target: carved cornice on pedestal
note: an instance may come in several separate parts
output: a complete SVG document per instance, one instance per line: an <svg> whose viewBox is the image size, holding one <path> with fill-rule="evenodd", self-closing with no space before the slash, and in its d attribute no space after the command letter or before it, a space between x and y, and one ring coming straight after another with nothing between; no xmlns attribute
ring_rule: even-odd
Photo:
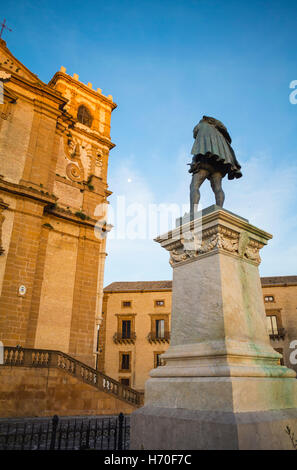
<svg viewBox="0 0 297 470"><path fill-rule="evenodd" d="M163 247L170 252L170 265L172 266L193 260L200 256L210 254L216 251L233 255L245 259L254 264L258 265L261 261L259 251L267 242L272 236L269 234L254 227L241 219L222 210L218 210L199 219L183 225L166 234L155 239Z"/></svg>

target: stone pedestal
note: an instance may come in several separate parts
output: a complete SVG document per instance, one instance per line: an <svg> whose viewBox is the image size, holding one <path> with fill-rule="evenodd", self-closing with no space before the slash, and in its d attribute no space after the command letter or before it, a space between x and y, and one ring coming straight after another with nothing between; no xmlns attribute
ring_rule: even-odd
<svg viewBox="0 0 297 470"><path fill-rule="evenodd" d="M177 228L155 240L170 253L170 260L173 270L171 345L163 356L167 365L152 370L145 391L145 406L131 415L131 449L291 449L290 439L285 431L287 424L297 433L297 383L294 371L279 364L280 355L270 346L258 267L260 260L259 251L272 236L249 224L247 220L216 206L197 214L195 219L191 221L186 217L178 221Z"/></svg>

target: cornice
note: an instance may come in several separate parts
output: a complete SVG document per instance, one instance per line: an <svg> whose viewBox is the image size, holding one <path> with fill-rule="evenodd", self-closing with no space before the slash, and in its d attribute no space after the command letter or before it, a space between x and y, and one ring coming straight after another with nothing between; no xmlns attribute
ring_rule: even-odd
<svg viewBox="0 0 297 470"><path fill-rule="evenodd" d="M18 95L11 90L10 89L6 84L4 87L3 93L5 98L6 97L9 101L11 103L15 103L17 101L18 97Z"/></svg>
<svg viewBox="0 0 297 470"><path fill-rule="evenodd" d="M100 222L100 220L93 219L89 217L83 219L71 211L55 206L49 206L44 209L46 213L55 217L64 219L73 223L76 225L82 225L94 229L95 226L103 228L107 232L111 231L112 226L109 224L105 224L104 222Z"/></svg>
<svg viewBox="0 0 297 470"><path fill-rule="evenodd" d="M137 314L137 313L121 312L119 313L115 313L114 315L118 317L119 317L126 316L124 317L134 316L134 318Z"/></svg>
<svg viewBox="0 0 297 470"><path fill-rule="evenodd" d="M0 198L0 212L8 209L9 208L9 204L5 202L4 202L2 198Z"/></svg>
<svg viewBox="0 0 297 470"><path fill-rule="evenodd" d="M26 72L33 77L33 78L42 83L41 81L36 74L35 74L30 70L18 59L13 55L7 46L6 42L2 39L0 37L0 48L2 48L6 54L12 58L14 62L16 62L20 68L24 69L25 71Z"/></svg>
<svg viewBox="0 0 297 470"><path fill-rule="evenodd" d="M262 288L266 288L283 287L290 287L297 286L297 283L295 282L289 283L291 282L283 282L285 283L268 284L262 284Z"/></svg>
<svg viewBox="0 0 297 470"><path fill-rule="evenodd" d="M10 83L14 83L19 86L28 90L30 90L35 94L37 94L41 96L45 94L52 100L58 103L63 107L68 101L59 91L52 88L46 84L41 81L36 77L37 82L33 82L21 76L2 65L0 66L1 70L4 70L11 74Z"/></svg>
<svg viewBox="0 0 297 470"><path fill-rule="evenodd" d="M200 219L197 219L179 226L165 234L158 236L153 240L159 243L165 242L166 245L166 240L179 240L182 233L195 232L198 230L207 230L207 228L213 227L213 223L216 222L218 226L221 222L228 225L225 226L234 228L240 231L247 231L255 236L255 239L262 242L267 241L272 238L272 235L250 224L243 219L221 209L219 209L205 215Z"/></svg>
<svg viewBox="0 0 297 470"><path fill-rule="evenodd" d="M121 293L143 293L162 292L172 292L172 288L168 288L164 289L153 289L147 290L149 289L133 290L119 290L115 291L109 290L104 290L104 295L118 294Z"/></svg>
<svg viewBox="0 0 297 470"><path fill-rule="evenodd" d="M67 74L63 72L59 71L54 74L54 75L50 81L49 80L48 86L54 86L57 82L60 79L64 80L71 84L73 84L77 87L81 88L86 92L92 95L96 100L100 100L107 104L113 111L117 106L117 104L105 96L97 92L91 88Z"/></svg>
<svg viewBox="0 0 297 470"><path fill-rule="evenodd" d="M45 101L40 100L35 98L33 101L34 107L34 111L37 113L44 114L52 118L56 121L61 114L61 110L59 108L53 107Z"/></svg>
<svg viewBox="0 0 297 470"><path fill-rule="evenodd" d="M83 134L83 135L91 140L95 140L95 141L107 146L110 150L116 146L110 139L103 136L100 133L93 130L87 130L80 128L75 127L75 124L72 130L73 133L77 132L79 134L77 135Z"/></svg>
<svg viewBox="0 0 297 470"><path fill-rule="evenodd" d="M0 174L0 190L15 194L19 196L28 198L33 199L46 205L55 203L57 199L54 195L47 194L42 190L38 190L34 188L19 184L9 182L3 179Z"/></svg>
<svg viewBox="0 0 297 470"><path fill-rule="evenodd" d="M170 312L155 312L147 314L150 316L156 317L154 316L160 316L158 317L165 316L169 316L170 314Z"/></svg>
<svg viewBox="0 0 297 470"><path fill-rule="evenodd" d="M102 197L107 196L105 197L111 196L112 192L106 189L102 188L101 192L94 189L90 190L86 181L78 182L67 179L67 178L57 174L55 176L55 181L61 183L65 184L74 188L78 189L83 192L87 191L101 198ZM93 178L96 178L101 181L104 185L102 178L100 177L95 177L93 174Z"/></svg>
<svg viewBox="0 0 297 470"><path fill-rule="evenodd" d="M80 190L85 190L86 188L86 183L82 182L78 182L67 179L66 176L64 177L57 174L55 176L55 180L57 181L65 184L71 186Z"/></svg>
<svg viewBox="0 0 297 470"><path fill-rule="evenodd" d="M267 244L267 242L272 236L266 232L248 223L247 220L222 209L216 209L184 224L167 233L160 236L155 239L164 248L170 252L170 263L172 267L194 261L198 258L209 256L218 253L238 257L252 264L259 265L261 261L259 253L260 249Z"/></svg>

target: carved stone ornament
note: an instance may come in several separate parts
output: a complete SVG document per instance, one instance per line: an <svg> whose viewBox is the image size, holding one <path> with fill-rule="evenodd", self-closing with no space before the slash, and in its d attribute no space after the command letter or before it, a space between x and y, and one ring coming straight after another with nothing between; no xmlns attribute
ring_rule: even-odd
<svg viewBox="0 0 297 470"><path fill-rule="evenodd" d="M264 245L261 243L251 238L247 232L243 231L239 233L221 225L216 225L216 226L199 233L189 231L181 235L180 239L175 241L167 246L166 248L170 253L170 265L173 266L178 263L189 260L210 252L216 249L230 253L249 260L257 264L261 262L259 251Z"/></svg>
<svg viewBox="0 0 297 470"><path fill-rule="evenodd" d="M9 80L11 78L11 74L8 73L2 70L0 72L0 80L3 81Z"/></svg>
<svg viewBox="0 0 297 470"><path fill-rule="evenodd" d="M69 179L73 181L80 182L84 180L84 169L81 160L80 152L81 154L80 144L74 140L74 138L70 135L64 138L64 143L65 153L67 157L71 162L67 165L66 169L66 173Z"/></svg>
<svg viewBox="0 0 297 470"><path fill-rule="evenodd" d="M103 165L102 156L99 152L96 153L95 162L95 175L97 176L101 176L102 170Z"/></svg>

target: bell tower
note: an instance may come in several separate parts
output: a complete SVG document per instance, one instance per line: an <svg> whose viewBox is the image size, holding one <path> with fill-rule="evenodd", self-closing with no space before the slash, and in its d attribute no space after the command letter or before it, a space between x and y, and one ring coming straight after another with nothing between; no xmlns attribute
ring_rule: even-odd
<svg viewBox="0 0 297 470"><path fill-rule="evenodd" d="M114 146L110 138L110 129L111 113L116 107L111 95L105 96L99 88L95 91L90 82L86 85L79 81L79 77L76 73L71 76L66 73L65 66L59 70L48 84L58 91L68 100L65 109L72 121L71 125L64 129L63 136L63 144L60 149L57 166L55 189L59 194L61 203L63 203L63 185L71 183L78 183L81 189L91 189L91 193L83 190L83 197L78 198L81 202L80 209L84 211L89 217L93 217L96 204L104 202L109 194L107 180L107 172L109 152Z"/></svg>

